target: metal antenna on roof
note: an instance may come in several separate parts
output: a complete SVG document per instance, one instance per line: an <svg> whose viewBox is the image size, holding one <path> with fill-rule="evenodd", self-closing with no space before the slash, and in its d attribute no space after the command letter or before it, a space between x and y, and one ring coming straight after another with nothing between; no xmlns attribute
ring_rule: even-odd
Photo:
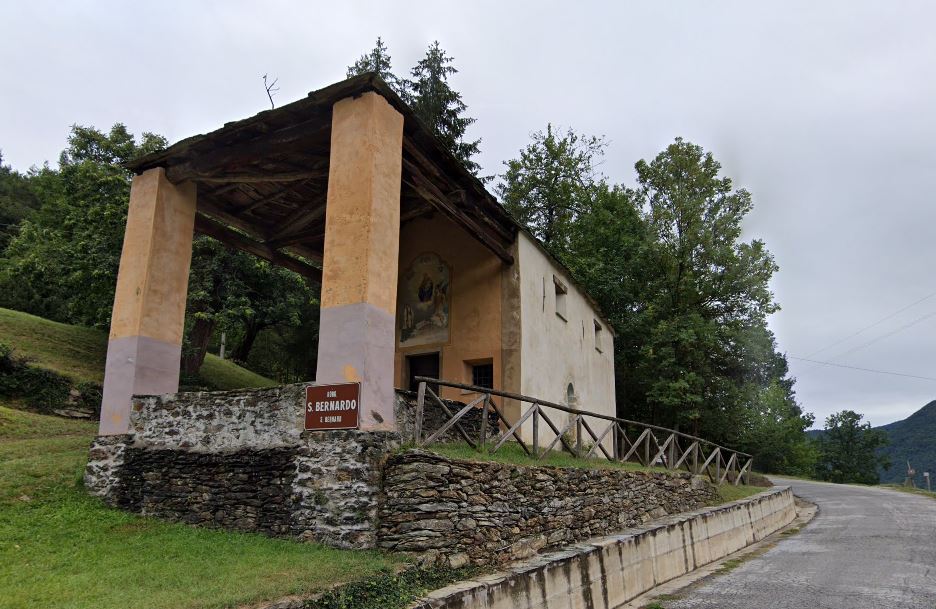
<svg viewBox="0 0 936 609"><path fill-rule="evenodd" d="M265 89L271 104L271 109L275 108L275 105L273 101L273 94L279 91L279 88L275 86L278 81L278 78L274 78L272 82L268 83L268 78L267 74L263 74L263 80Z"/></svg>

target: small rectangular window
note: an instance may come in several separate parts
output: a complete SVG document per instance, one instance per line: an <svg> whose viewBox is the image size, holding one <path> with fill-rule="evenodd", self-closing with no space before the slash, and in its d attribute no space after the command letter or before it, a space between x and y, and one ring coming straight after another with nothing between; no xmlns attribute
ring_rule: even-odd
<svg viewBox="0 0 936 609"><path fill-rule="evenodd" d="M489 389L493 389L493 363L490 363L472 365L472 385Z"/></svg>
<svg viewBox="0 0 936 609"><path fill-rule="evenodd" d="M602 327L598 320L594 320L594 327L595 347L598 352L603 352L602 339L603 328Z"/></svg>
<svg viewBox="0 0 936 609"><path fill-rule="evenodd" d="M555 309L556 315L564 321L568 321L566 303L568 290L567 286L555 276L553 276L553 280L555 291Z"/></svg>

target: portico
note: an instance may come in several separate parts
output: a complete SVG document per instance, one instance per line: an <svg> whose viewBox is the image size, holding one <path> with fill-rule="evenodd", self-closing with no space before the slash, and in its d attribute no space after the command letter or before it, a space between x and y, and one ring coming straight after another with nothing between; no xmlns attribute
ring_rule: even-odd
<svg viewBox="0 0 936 609"><path fill-rule="evenodd" d="M373 431L394 429L394 387L401 379L399 298L400 272L423 248L421 233L406 227L432 224L434 234L424 240L467 240L499 286L503 270L513 266L517 227L483 185L460 165L387 85L371 73L312 92L307 98L183 141L129 165L135 173L111 325L100 427L101 436L127 433L132 395L173 393L177 391L193 233L204 234L296 272L321 287L321 329L317 357L317 383L361 382L360 428ZM484 307L489 324L482 342L457 337L477 308L456 306L439 314L453 296L437 281L429 291L433 323L445 329L443 344L450 347L471 343L469 361L496 362L498 382L511 389L510 352L519 348L504 341L501 325L501 300L518 290L498 291ZM461 271L476 268L452 251L445 263L460 270L451 280L458 290L472 290ZM401 249L401 230L408 242Z"/></svg>

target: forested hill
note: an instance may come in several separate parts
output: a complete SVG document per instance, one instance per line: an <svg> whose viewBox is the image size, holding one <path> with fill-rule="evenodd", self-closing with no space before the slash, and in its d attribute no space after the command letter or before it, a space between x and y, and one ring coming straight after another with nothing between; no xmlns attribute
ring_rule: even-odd
<svg viewBox="0 0 936 609"><path fill-rule="evenodd" d="M917 486L924 484L921 472L930 471L932 476L936 476L936 401L935 399L907 418L878 428L887 432L890 442L881 452L888 455L892 464L889 470L880 472L882 483L893 482L900 483L904 481L906 474L906 464L908 459L917 473L916 480Z"/></svg>

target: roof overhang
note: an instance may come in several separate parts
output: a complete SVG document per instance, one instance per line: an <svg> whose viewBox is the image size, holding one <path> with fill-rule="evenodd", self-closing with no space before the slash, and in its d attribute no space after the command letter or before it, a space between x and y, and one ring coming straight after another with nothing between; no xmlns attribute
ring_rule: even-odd
<svg viewBox="0 0 936 609"><path fill-rule="evenodd" d="M514 262L510 250L519 227L477 178L464 167L387 84L374 73L366 73L310 93L305 99L228 124L210 133L187 138L162 151L129 162L128 168L137 173L162 166L173 183L191 181L198 184L196 231L286 267L320 283L324 243L332 109L335 101L373 91L381 95L404 116L401 198L401 224L424 215L442 213L509 265Z"/></svg>

